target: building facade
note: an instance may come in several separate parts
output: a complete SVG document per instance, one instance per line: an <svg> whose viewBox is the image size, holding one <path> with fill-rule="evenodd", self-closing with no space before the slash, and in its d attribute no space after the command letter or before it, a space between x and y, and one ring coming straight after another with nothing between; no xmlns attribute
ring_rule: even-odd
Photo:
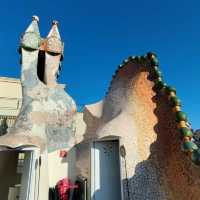
<svg viewBox="0 0 200 200"><path fill-rule="evenodd" d="M20 80L18 79L4 77L0 77L0 125L0 135L6 134L5 133L8 127L10 127L14 124L16 117L19 113L21 107L22 101L22 92Z"/></svg>

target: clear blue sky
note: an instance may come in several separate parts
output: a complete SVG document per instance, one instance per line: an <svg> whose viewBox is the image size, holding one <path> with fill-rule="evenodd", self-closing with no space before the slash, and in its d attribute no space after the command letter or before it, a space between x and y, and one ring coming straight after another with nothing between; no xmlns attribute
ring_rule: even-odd
<svg viewBox="0 0 200 200"><path fill-rule="evenodd" d="M166 0L168 1L154 0L149 1L145 0L129 0L125 1L109 0L93 1L95 0L40 0L21 0L17 1L5 1L1 2L1 10L0 15L1 19L0 42L1 61L0 76L19 77L20 73L19 56L17 52L20 33L23 32L30 22L33 14L40 16L40 31L42 36L46 36L51 26L51 21L56 18L60 23L60 32L65 44L65 58L62 67L62 73L59 81L67 84L67 90L72 97L76 100L77 104L88 104L100 100L104 95L108 87L113 73L122 60L130 55L139 55L151 50L155 51L159 57L165 80L168 84L176 87L183 104L183 110L187 113L192 124L195 129L200 127L199 121L200 105L200 83L199 85L200 69L200 1L189 0Z"/></svg>

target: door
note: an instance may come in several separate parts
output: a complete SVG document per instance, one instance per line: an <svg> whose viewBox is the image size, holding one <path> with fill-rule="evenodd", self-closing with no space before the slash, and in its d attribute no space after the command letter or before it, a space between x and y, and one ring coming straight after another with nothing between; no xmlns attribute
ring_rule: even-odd
<svg viewBox="0 0 200 200"><path fill-rule="evenodd" d="M121 200L121 192L120 171L119 150L119 142L117 141L99 141L93 143L91 153L91 186L92 200Z"/></svg>

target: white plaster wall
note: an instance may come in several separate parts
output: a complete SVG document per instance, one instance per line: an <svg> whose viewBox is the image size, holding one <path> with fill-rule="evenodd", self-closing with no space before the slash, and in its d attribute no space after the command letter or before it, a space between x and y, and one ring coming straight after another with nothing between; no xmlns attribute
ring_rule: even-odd
<svg viewBox="0 0 200 200"><path fill-rule="evenodd" d="M66 177L67 177L73 182L75 181L76 177L76 170L75 166L76 154L76 149L74 146L72 149L68 151L67 157L63 158L62 158L59 156L60 152L60 150L58 150L48 154L48 160L49 178L49 185L50 187L54 187L58 181ZM66 149L61 149L64 150Z"/></svg>
<svg viewBox="0 0 200 200"><path fill-rule="evenodd" d="M39 194L37 194L39 200L48 200L49 186L48 168L48 158L47 151L44 151L43 155L42 153L41 156L41 166L38 165L37 172L38 173L37 178L38 181L36 182L40 185L38 186L39 188ZM37 197L34 198L37 200Z"/></svg>

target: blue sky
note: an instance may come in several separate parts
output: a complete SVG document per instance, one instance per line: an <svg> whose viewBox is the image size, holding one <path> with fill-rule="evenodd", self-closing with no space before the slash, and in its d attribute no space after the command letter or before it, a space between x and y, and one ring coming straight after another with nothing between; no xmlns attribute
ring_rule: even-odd
<svg viewBox="0 0 200 200"><path fill-rule="evenodd" d="M163 1L159 0L141 0L137 1L131 0L122 1L114 0L103 0L99 1L85 0L51 0L33 0L21 0L17 1L5 1L1 2L1 10L0 15L1 19L0 42L1 61L0 76L19 77L20 73L19 56L17 52L19 41L19 37L31 21L31 17L34 13L40 17L40 31L42 36L46 36L51 26L51 22L54 18L60 22L59 27L62 39L65 43L65 58L62 67L60 82L67 84L67 90L72 97L76 100L77 104L88 104L100 100L105 95L110 81L115 70L122 60L131 55L140 55L152 50L156 52L160 60L163 73L165 79L168 84L176 87L178 95L182 101L183 109L188 115L190 121L195 129L200 127L198 115L200 111L200 86L199 82L200 72L200 1L172 0Z"/></svg>

